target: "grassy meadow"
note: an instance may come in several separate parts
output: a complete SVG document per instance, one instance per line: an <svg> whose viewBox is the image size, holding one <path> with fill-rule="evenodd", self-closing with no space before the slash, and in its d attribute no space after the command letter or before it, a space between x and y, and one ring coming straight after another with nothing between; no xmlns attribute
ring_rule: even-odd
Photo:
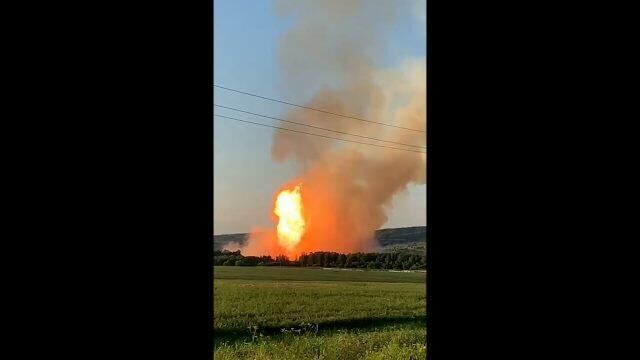
<svg viewBox="0 0 640 360"><path fill-rule="evenodd" d="M425 338L426 307L425 288L426 273L399 273L379 271L348 271L285 267L214 267L214 333L215 359L426 359Z"/></svg>

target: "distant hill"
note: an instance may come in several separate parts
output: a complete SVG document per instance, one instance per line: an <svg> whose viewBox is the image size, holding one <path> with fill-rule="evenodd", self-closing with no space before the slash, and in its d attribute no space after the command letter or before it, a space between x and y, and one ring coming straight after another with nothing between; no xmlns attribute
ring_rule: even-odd
<svg viewBox="0 0 640 360"><path fill-rule="evenodd" d="M401 251L422 252L426 250L426 226L418 226L416 227L394 228L376 230L375 237L380 245L379 252ZM214 250L222 250L227 244L234 243L240 245L244 244L249 234L243 233L235 234L214 235Z"/></svg>
<svg viewBox="0 0 640 360"><path fill-rule="evenodd" d="M380 246L379 252L400 251L409 251L418 253L422 253L426 251L426 226L420 226L416 227L394 228L376 230L375 236Z"/></svg>
<svg viewBox="0 0 640 360"><path fill-rule="evenodd" d="M224 246L230 243L236 243L242 245L244 244L249 234L245 233L239 233L235 234L214 235L213 244L214 242L214 251L219 250L223 250Z"/></svg>

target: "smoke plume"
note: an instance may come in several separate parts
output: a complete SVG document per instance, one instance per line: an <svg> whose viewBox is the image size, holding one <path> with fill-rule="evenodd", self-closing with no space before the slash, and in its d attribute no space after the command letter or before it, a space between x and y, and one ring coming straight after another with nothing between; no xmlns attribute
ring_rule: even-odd
<svg viewBox="0 0 640 360"><path fill-rule="evenodd" d="M396 22L398 2L383 0L332 0L314 1L276 0L276 10L280 15L293 17L294 23L279 41L279 63L281 67L283 92L291 94L306 94L311 87L314 92L306 106L332 112L424 131L426 127L426 78L424 58L407 60L394 68L379 66L380 59L384 53L385 37ZM424 184L426 175L426 155L419 153L373 147L275 131L273 138L272 156L275 161L294 161L299 167L299 176L276 190L275 194L300 184L306 224L305 232L295 252L287 252L278 244L275 226L270 229L255 229L242 252L249 254L287 254L295 256L303 252L318 251L356 252L372 250L377 245L372 234L387 221L386 213L394 197L411 183ZM296 109L287 114L287 120L403 143L425 146L425 133L383 126L303 109ZM406 148L400 145L363 140L374 144ZM350 136L339 136L348 140L364 141ZM336 134L314 131L331 137ZM277 219L272 213L272 218L277 224Z"/></svg>

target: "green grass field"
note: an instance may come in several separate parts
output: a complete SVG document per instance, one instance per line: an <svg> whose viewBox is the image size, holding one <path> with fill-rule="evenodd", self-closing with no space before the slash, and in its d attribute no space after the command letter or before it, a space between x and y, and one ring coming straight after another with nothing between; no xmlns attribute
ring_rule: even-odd
<svg viewBox="0 0 640 360"><path fill-rule="evenodd" d="M216 359L407 359L422 359L426 358L425 339L426 306L425 289L426 273L398 273L375 271L348 271L277 267L214 267L214 341Z"/></svg>

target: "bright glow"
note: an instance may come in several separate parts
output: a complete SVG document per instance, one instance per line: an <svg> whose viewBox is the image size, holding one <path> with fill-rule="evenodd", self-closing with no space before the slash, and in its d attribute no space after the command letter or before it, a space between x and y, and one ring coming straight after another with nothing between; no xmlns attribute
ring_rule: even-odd
<svg viewBox="0 0 640 360"><path fill-rule="evenodd" d="M278 242L285 248L290 251L294 249L299 242L305 230L305 222L303 216L303 212L300 185L291 190L283 190L278 194L275 205L274 212L279 218L277 228Z"/></svg>

